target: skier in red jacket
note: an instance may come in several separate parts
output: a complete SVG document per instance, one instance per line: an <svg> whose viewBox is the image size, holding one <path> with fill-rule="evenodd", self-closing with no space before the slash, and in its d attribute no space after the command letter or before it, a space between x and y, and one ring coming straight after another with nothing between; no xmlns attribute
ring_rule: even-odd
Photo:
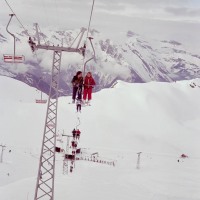
<svg viewBox="0 0 200 200"><path fill-rule="evenodd" d="M92 89L95 84L96 84L92 76L91 72L88 72L84 80L84 86L83 97L84 103L88 97L88 104L92 98Z"/></svg>

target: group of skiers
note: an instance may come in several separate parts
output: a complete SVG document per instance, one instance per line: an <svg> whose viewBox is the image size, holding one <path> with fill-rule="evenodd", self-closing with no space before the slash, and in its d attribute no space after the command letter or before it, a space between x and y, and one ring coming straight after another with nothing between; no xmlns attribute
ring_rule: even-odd
<svg viewBox="0 0 200 200"><path fill-rule="evenodd" d="M87 72L87 73L84 79L81 71L78 71L74 77L73 78L71 82L73 87L72 99L72 103L75 103L75 100L79 101L84 104L87 103L89 104L92 98L92 90L95 84L96 84L94 78L92 76L91 72ZM82 92L82 88L83 90L83 95ZM83 101L82 99L83 96Z"/></svg>

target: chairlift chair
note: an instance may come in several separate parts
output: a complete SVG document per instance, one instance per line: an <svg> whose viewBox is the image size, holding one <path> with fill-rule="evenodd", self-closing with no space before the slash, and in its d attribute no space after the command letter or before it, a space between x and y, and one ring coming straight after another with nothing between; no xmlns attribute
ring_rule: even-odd
<svg viewBox="0 0 200 200"><path fill-rule="evenodd" d="M95 59L96 55L95 56L95 51L92 41L94 38L90 37L87 38L89 39L93 52L93 56L86 61L85 62L84 64L83 77L85 77L85 74L86 64L93 59Z"/></svg>
<svg viewBox="0 0 200 200"><path fill-rule="evenodd" d="M41 91L40 99L36 99L35 101L36 103L45 104L47 103L47 100L45 99L43 99L43 92ZM42 79L42 77L41 77L37 85L37 90L39 90L38 87L39 89L39 84Z"/></svg>
<svg viewBox="0 0 200 200"><path fill-rule="evenodd" d="M4 54L3 57L4 62L7 63L23 63L25 61L25 57L22 55L16 55L15 46L16 39L15 35L11 33L8 29L8 27L10 23L12 18L15 14L10 14L9 17L10 15L10 19L7 25L6 29L9 34L14 38L14 54L12 55L8 54Z"/></svg>
<svg viewBox="0 0 200 200"><path fill-rule="evenodd" d="M39 99L34 100L37 102L35 103L46 104L47 102L47 100L42 98L42 90L41 93L41 98Z"/></svg>
<svg viewBox="0 0 200 200"><path fill-rule="evenodd" d="M3 57L5 63L23 63L25 59L25 57L23 55L19 56L10 55L6 54L4 54Z"/></svg>

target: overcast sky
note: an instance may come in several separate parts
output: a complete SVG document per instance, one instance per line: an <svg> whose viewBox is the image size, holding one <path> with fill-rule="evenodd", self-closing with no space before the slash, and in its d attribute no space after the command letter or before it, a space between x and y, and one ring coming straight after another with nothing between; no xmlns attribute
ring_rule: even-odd
<svg viewBox="0 0 200 200"><path fill-rule="evenodd" d="M91 24L91 28L94 28L107 35L114 38L118 38L127 31L131 30L139 34L152 38L180 40L180 42L184 42L198 49L200 32L200 0L95 0L93 14ZM89 19L93 0L5 0L0 0L0 23L6 26L9 19L8 15L12 12L6 3L7 1L25 27L27 28L31 27L33 23L38 22L41 29L48 26L55 27L62 29L70 29L84 27L88 28Z"/></svg>

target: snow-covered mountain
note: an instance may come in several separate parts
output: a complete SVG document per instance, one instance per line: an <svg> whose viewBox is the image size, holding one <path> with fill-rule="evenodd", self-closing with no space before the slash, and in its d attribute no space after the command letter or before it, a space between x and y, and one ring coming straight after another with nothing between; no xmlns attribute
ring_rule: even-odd
<svg viewBox="0 0 200 200"><path fill-rule="evenodd" d="M138 82L161 81L168 82L195 78L199 76L200 56L187 51L183 44L173 40L168 41L148 40L132 31L128 31L124 36L122 40L117 42L112 41L112 38L106 38L96 30L91 30L89 35L93 37L93 42L96 54L96 58L87 64L86 71L91 71L96 81L97 85L95 88L96 91L106 87L110 87L116 80L121 80L129 82ZM25 56L25 62L22 64L7 64L0 60L0 74L20 80L48 94L53 56L51 51L39 50L33 55L27 42L29 35L24 31L19 30L16 34L17 40L16 44L17 54ZM63 53L62 58L60 84L60 95L67 95L71 93L71 79L77 70L83 70L83 66L84 62L93 56L93 52L88 40L87 42L86 57L84 61L81 55L69 53ZM40 33L40 37L43 43L54 45L61 45L69 47L74 39L81 30L68 30L60 31L44 30ZM1 54L12 54L13 50L13 40L1 26L0 42L2 47L1 50ZM29 34L36 39L35 30L33 29ZM85 38L83 38L83 42L85 42Z"/></svg>
<svg viewBox="0 0 200 200"><path fill-rule="evenodd" d="M55 200L61 200L65 199L72 200L86 199L105 200L148 200L200 200L200 194L200 147L199 143L200 137L200 109L199 105L200 93L200 79L189 81L179 81L171 83L152 82L141 84L136 84L120 81L112 88L101 90L93 95L92 106L83 108L81 113L76 112L76 106L68 103L71 97L59 97L57 126L58 136L55 145L66 149L67 137L60 137L63 133L70 135L72 130L77 126L81 132L79 144L83 151L87 150L90 157L92 153L98 153L98 159L115 160L115 166L81 160L76 160L74 172L63 176L63 154L56 153L55 176ZM23 83L0 75L0 97L1 101L0 108L1 113L0 118L1 123L0 130L0 145L6 146L2 155L2 148L0 147L3 163L0 162L0 200L19 200L24 199L29 200L34 199L38 166L46 113L46 105L34 103L37 93L34 89ZM138 153L142 151L140 161L140 169L136 168ZM181 158L182 154L186 154L189 158Z"/></svg>

